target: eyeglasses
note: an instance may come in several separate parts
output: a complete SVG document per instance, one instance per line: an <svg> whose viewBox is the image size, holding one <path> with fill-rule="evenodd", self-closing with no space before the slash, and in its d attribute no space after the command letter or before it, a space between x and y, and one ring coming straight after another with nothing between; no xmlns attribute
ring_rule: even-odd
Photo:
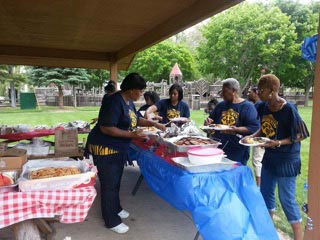
<svg viewBox="0 0 320 240"><path fill-rule="evenodd" d="M264 89L259 89L259 87L256 91L258 92L256 93L263 93L264 91Z"/></svg>

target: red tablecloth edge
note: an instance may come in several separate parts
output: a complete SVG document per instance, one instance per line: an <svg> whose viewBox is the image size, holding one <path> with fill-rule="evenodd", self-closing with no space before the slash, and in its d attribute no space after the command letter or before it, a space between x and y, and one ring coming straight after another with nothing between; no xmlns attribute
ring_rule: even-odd
<svg viewBox="0 0 320 240"><path fill-rule="evenodd" d="M168 153L166 146L162 144L160 145L154 140L153 139L147 140L135 139L131 142L134 144L140 147L145 150L153 152L154 154L160 157L170 164L175 165L175 164L172 160L172 158L177 157L187 157L187 153L182 153L178 152L174 153Z"/></svg>

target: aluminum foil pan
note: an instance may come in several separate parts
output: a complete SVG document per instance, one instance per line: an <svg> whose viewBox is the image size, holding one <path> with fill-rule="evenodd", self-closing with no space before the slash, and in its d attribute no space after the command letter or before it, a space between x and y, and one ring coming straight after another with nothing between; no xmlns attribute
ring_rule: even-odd
<svg viewBox="0 0 320 240"><path fill-rule="evenodd" d="M165 144L170 148L172 148L178 152L187 152L190 148L201 147L206 148L210 147L213 148L217 147L222 143L206 137L197 136L192 136L192 138L196 138L203 139L210 141L211 144L199 145L179 145L175 144L175 142L183 138L189 137L191 136L178 136L180 137L175 137L167 139L164 139Z"/></svg>

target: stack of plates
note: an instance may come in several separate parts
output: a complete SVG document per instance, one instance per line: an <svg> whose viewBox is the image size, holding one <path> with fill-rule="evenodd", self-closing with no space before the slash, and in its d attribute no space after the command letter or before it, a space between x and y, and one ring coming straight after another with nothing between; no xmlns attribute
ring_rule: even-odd
<svg viewBox="0 0 320 240"><path fill-rule="evenodd" d="M218 172L232 169L234 167L238 164L236 163L238 162L232 161L226 158L222 158L220 162L219 163L203 164L194 165L189 161L188 157L176 157L171 159L177 164L175 165L183 169L192 173L212 172Z"/></svg>

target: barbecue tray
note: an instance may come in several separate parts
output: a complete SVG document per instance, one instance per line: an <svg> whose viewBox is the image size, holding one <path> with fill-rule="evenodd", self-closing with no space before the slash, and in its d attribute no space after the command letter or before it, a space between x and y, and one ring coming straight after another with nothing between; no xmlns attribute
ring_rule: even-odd
<svg viewBox="0 0 320 240"><path fill-rule="evenodd" d="M172 148L178 152L186 152L191 148L201 147L205 148L212 147L214 148L219 146L221 143L219 142L206 137L196 136L191 136L183 135L177 137L167 138L163 139L164 143L169 147ZM211 142L211 144L207 144L191 145L179 145L175 144L175 142L186 137L190 137L194 138L203 139L207 140Z"/></svg>

